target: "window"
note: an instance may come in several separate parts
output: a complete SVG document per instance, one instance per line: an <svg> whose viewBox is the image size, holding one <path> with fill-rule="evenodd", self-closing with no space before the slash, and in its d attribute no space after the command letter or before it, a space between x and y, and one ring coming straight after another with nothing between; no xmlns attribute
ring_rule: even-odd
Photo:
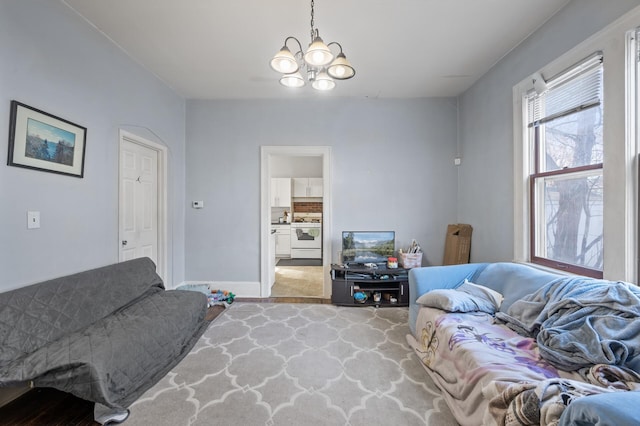
<svg viewBox="0 0 640 426"><path fill-rule="evenodd" d="M550 80L535 92L526 95L524 104L528 123L528 138L533 160L529 177L530 191L530 244L531 262L590 276L602 278L604 254L603 245L603 131L602 54L596 54Z"/></svg>

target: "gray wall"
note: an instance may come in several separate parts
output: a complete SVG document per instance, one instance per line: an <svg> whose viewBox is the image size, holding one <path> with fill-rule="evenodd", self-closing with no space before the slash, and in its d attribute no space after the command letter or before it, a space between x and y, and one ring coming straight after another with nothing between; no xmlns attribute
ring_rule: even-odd
<svg viewBox="0 0 640 426"><path fill-rule="evenodd" d="M455 99L363 100L330 99L277 101L189 101L186 126L184 100L142 69L60 2L48 0L1 0L0 13L0 131L8 135L9 101L15 99L88 127L88 137L84 179L0 165L0 271L0 291L117 261L117 142L119 127L169 146L169 248L174 285L187 280L259 281L260 145L332 145L334 243L343 229L396 229L400 247L417 238L426 250L427 264L441 263L446 224L458 221L474 225L472 256L473 261L508 260L513 252L512 86L640 3L632 0L575 0L493 68L459 99L462 165L456 169L451 163L456 151L456 120ZM26 210L41 211L42 229L26 230ZM185 209L192 198L208 201L204 210ZM188 148L185 159L185 126L187 131Z"/></svg>
<svg viewBox="0 0 640 426"><path fill-rule="evenodd" d="M637 0L617 0L604 2L600 0L574 0L501 61L460 97L460 131L462 162L459 170L458 215L460 222L473 224L474 230L472 241L471 260L475 262L512 260L513 256L513 204L513 121L512 88L525 78L560 56L628 11L640 4Z"/></svg>
<svg viewBox="0 0 640 426"><path fill-rule="evenodd" d="M94 29L59 1L43 0L1 0L0 5L0 131L2 163L6 163L10 100L15 99L88 128L84 179L0 165L0 272L0 291L118 261L118 129L122 128L169 147L169 256L173 261L173 270L168 270L174 281L181 282L184 277L184 123L185 105L183 100L149 73L142 69ZM42 228L35 230L26 230L26 210L40 211Z"/></svg>
<svg viewBox="0 0 640 426"><path fill-rule="evenodd" d="M456 221L456 169L453 163L456 147L456 104L454 99L373 100L326 99L275 101L187 101L187 127L186 176L187 200L205 200L205 209L188 209L186 215L186 279L190 281L210 280L255 282L260 280L260 145L332 146L333 209L332 214L334 252L342 230L395 230L398 247L407 247L414 237L424 246L427 264L440 264L442 260L446 225Z"/></svg>

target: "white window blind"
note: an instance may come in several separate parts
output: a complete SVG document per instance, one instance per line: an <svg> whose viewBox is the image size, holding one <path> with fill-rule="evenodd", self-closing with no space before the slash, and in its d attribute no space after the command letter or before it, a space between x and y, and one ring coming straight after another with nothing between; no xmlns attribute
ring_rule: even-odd
<svg viewBox="0 0 640 426"><path fill-rule="evenodd" d="M640 63L640 27L637 27L635 31L635 43L636 57L636 61Z"/></svg>
<svg viewBox="0 0 640 426"><path fill-rule="evenodd" d="M559 77L550 79L547 83L547 90L541 93L533 93L527 97L528 107L528 127L535 127L555 119L581 110L599 105L602 101L602 88L603 84L602 73L602 53L597 53L583 61L570 72L561 72Z"/></svg>

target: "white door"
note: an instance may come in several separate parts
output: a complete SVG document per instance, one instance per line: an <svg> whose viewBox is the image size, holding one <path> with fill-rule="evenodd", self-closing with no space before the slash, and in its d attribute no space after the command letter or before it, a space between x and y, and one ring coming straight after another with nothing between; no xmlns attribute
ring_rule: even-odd
<svg viewBox="0 0 640 426"><path fill-rule="evenodd" d="M128 260L141 257L150 257L158 266L158 151L123 138L120 149L120 179L119 228L120 246L119 255L120 261Z"/></svg>

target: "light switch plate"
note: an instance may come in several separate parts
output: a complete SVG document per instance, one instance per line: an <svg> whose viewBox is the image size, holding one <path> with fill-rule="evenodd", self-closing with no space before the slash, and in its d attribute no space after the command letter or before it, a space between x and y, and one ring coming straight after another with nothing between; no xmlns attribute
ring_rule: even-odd
<svg viewBox="0 0 640 426"><path fill-rule="evenodd" d="M40 228L40 212L38 211L28 211L27 213L27 217L28 221L27 226L28 229L35 229Z"/></svg>

